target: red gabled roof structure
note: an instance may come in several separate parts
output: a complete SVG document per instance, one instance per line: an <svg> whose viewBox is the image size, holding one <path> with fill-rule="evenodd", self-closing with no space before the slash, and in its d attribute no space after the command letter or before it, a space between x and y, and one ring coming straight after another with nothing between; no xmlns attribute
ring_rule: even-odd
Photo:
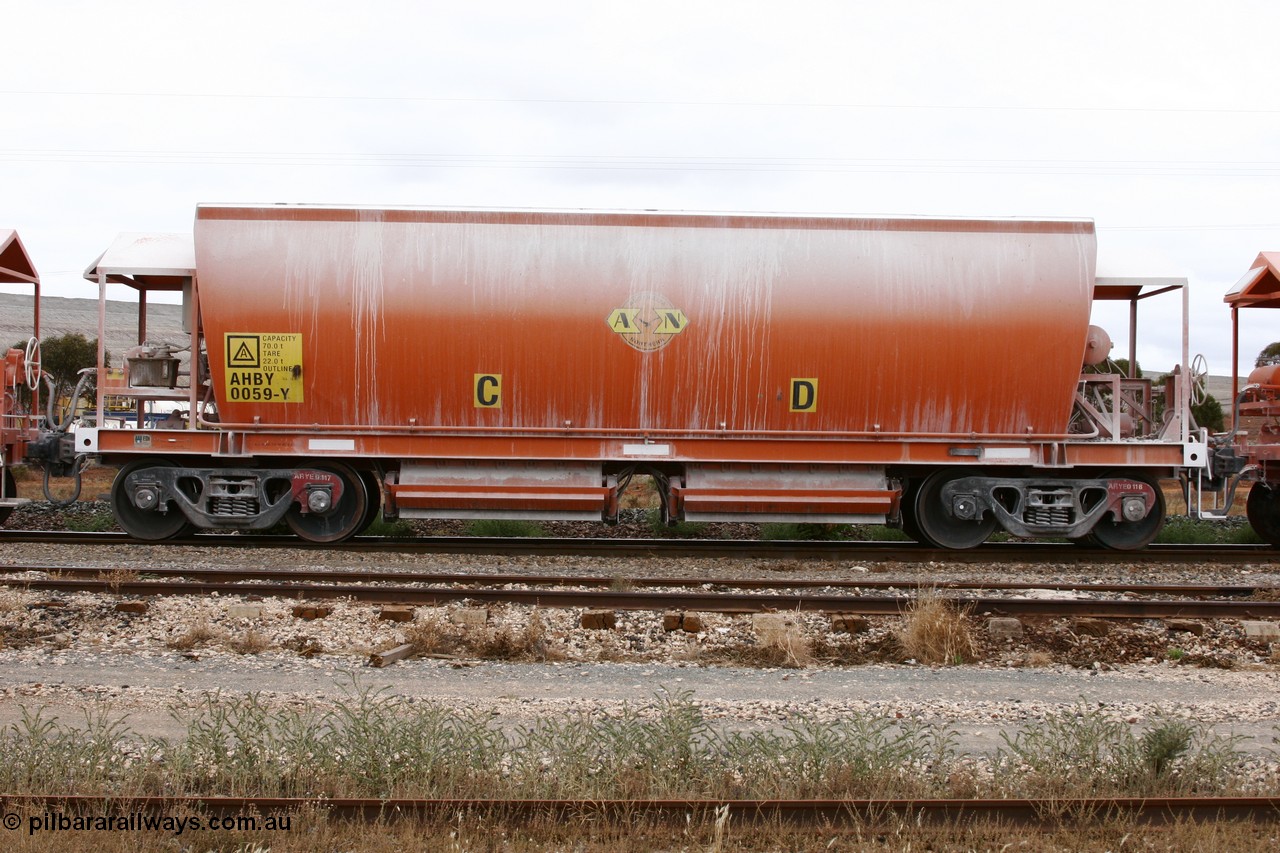
<svg viewBox="0 0 1280 853"><path fill-rule="evenodd" d="M34 266L15 230L0 229L0 283L24 283L39 284L39 279Z"/></svg>
<svg viewBox="0 0 1280 853"><path fill-rule="evenodd" d="M1224 302L1241 307L1280 307L1280 252L1261 252L1247 273L1237 282L1224 298Z"/></svg>
<svg viewBox="0 0 1280 853"><path fill-rule="evenodd" d="M1232 319L1232 386L1233 402L1232 407L1233 429L1236 421L1236 403L1240 391L1238 370L1239 358L1239 308L1280 308L1280 252L1261 252L1257 257L1246 274L1226 294L1224 301L1231 305Z"/></svg>
<svg viewBox="0 0 1280 853"><path fill-rule="evenodd" d="M9 229L0 229L0 283L29 284L33 286L33 335L38 339L40 335L40 284L39 277L31 260L16 231Z"/></svg>

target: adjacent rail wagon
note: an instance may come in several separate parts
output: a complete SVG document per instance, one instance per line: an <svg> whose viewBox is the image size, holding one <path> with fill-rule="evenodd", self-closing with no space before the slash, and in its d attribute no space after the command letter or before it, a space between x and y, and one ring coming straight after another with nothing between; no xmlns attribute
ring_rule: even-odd
<svg viewBox="0 0 1280 853"><path fill-rule="evenodd" d="M57 466L85 456L122 466L111 495L119 526L138 539L163 540L196 528L263 530L283 520L302 538L331 543L358 533L377 516L617 520L620 493L636 475L653 478L664 520L896 524L920 541L947 548L974 547L999 528L1024 537L1068 537L1120 549L1143 547L1157 534L1166 512L1159 480L1181 478L1189 489L1212 475L1209 439L1189 415L1198 376L1187 367L1185 280L1097 279L1094 225L1088 220L952 219L201 205L192 235L122 235L86 273L105 300L109 283L124 283L140 291L139 345L125 354L126 383L112 391L100 380L97 423L103 425L108 391L138 407L136 429L85 428L32 441L33 455ZM1096 300L1140 301L1167 291L1182 294L1183 365L1161 382L1123 375L1109 360L1110 339L1089 321ZM181 290L190 336L181 341L149 341L144 327L147 294ZM158 400L181 408L165 426L148 426L143 409Z"/></svg>

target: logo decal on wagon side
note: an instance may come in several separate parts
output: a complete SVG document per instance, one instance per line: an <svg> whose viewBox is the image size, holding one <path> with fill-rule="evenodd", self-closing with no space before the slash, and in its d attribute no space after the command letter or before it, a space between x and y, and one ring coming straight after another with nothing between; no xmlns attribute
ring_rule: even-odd
<svg viewBox="0 0 1280 853"><path fill-rule="evenodd" d="M232 402L303 403L303 366L302 335L298 333L224 333L225 364L225 400Z"/></svg>
<svg viewBox="0 0 1280 853"><path fill-rule="evenodd" d="M663 295L652 292L640 292L630 296L624 305L613 310L606 319L610 329L634 349L645 352L656 351L668 345L674 337L683 331L689 322L685 314Z"/></svg>

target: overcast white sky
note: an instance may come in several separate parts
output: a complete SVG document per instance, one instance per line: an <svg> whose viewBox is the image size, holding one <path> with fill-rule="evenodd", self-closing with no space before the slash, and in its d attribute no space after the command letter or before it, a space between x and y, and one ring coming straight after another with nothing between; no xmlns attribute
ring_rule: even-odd
<svg viewBox="0 0 1280 853"><path fill-rule="evenodd" d="M1230 317L1221 297L1261 250L1280 250L1280 56L1268 39L1280 29L1280 3L1080 0L1062 3L901 0L561 2L273 2L27 2L0 0L4 47L0 52L0 228L17 228L52 296L95 296L80 274L121 231L189 231L197 202L280 202L1093 218L1099 227L1099 275L1189 277L1192 290L1192 352L1204 352L1214 373L1230 373ZM1147 369L1166 369L1179 359L1177 315L1159 310L1141 328L1139 358ZM1280 335L1280 314L1244 314L1243 363ZM1127 335L1126 319L1103 317L1118 343Z"/></svg>

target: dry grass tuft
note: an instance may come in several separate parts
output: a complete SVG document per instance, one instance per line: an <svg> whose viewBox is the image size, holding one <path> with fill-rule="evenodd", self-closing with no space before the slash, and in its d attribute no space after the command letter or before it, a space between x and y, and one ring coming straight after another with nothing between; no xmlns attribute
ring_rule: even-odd
<svg viewBox="0 0 1280 853"><path fill-rule="evenodd" d="M0 590L0 614L10 613L25 610L26 606L26 598L25 593L11 588Z"/></svg>
<svg viewBox="0 0 1280 853"><path fill-rule="evenodd" d="M98 573L98 579L107 583L108 587L113 594L119 594L122 584L137 582L139 578L139 574L137 570L118 568L105 570Z"/></svg>
<svg viewBox="0 0 1280 853"><path fill-rule="evenodd" d="M189 651L211 642L222 638L223 634L211 626L207 620L201 620L182 634L165 642L168 648L179 651Z"/></svg>
<svg viewBox="0 0 1280 853"><path fill-rule="evenodd" d="M295 652L301 657L306 658L310 658L327 653L326 649L315 637L307 636L297 636L285 642L285 648Z"/></svg>
<svg viewBox="0 0 1280 853"><path fill-rule="evenodd" d="M812 665L814 661L813 646L794 614L758 614L752 621L758 644L746 652L746 656L757 665L793 668L802 668Z"/></svg>
<svg viewBox="0 0 1280 853"><path fill-rule="evenodd" d="M564 655L550 644L546 624L539 609L533 608L523 628L501 628L467 629L450 623L441 614L433 613L408 628L405 634L405 642L414 645L416 655L435 656L471 656L491 660L511 660L544 662L564 659Z"/></svg>
<svg viewBox="0 0 1280 853"><path fill-rule="evenodd" d="M546 624L543 618L541 610L535 607L529 614L529 618L522 632L521 644L526 651L528 659L541 662L564 660L564 653L553 646L550 641Z"/></svg>
<svg viewBox="0 0 1280 853"><path fill-rule="evenodd" d="M405 630L405 642L413 645L415 655L456 655L464 650L461 632L441 618L438 612L432 612L424 618L414 622Z"/></svg>
<svg viewBox="0 0 1280 853"><path fill-rule="evenodd" d="M933 589L921 589L912 605L904 617L904 623L897 635L905 656L923 663L948 665L973 662L978 658L977 644L970 629L967 612L941 596Z"/></svg>
<svg viewBox="0 0 1280 853"><path fill-rule="evenodd" d="M1031 668L1042 668L1052 666L1055 662L1053 655L1048 651L1033 650L1026 654L1024 660L1024 666Z"/></svg>
<svg viewBox="0 0 1280 853"><path fill-rule="evenodd" d="M272 644L271 639L265 634L250 626L241 636L229 640L226 645L233 651L242 655L257 655L271 648Z"/></svg>

